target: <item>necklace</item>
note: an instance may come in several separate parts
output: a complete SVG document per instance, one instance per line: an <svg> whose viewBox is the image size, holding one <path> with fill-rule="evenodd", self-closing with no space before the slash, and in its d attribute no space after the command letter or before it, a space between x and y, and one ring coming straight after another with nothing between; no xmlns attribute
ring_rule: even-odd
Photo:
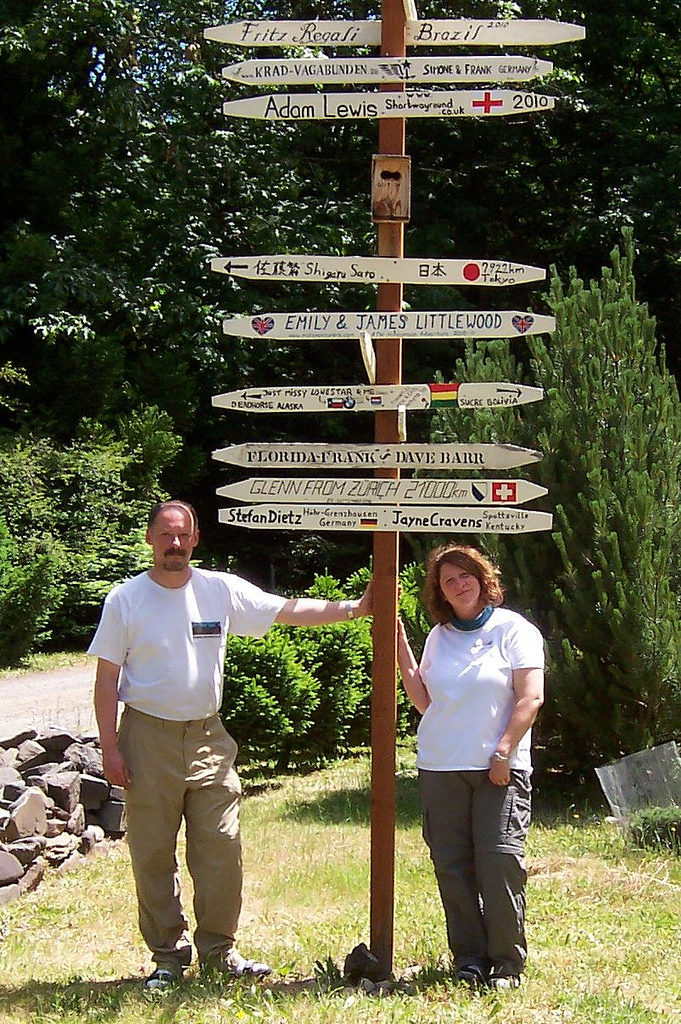
<svg viewBox="0 0 681 1024"><path fill-rule="evenodd" d="M488 621L494 610L492 606L486 606L474 619L460 619L455 616L451 617L450 621L454 628L463 631L471 631L479 629Z"/></svg>

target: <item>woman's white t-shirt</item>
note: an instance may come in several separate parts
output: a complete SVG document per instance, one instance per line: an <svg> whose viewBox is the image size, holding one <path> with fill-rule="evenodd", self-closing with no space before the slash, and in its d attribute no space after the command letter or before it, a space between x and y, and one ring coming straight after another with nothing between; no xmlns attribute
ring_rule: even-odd
<svg viewBox="0 0 681 1024"><path fill-rule="evenodd" d="M473 631L462 631L449 624L437 625L427 637L420 665L420 674L431 701L422 717L418 731L417 767L432 771L477 770L489 768L490 759L508 723L516 702L513 680L514 669L544 668L543 639L538 629L519 614L503 608L496 608L483 626ZM510 767L531 771L531 730L528 730L511 754Z"/></svg>

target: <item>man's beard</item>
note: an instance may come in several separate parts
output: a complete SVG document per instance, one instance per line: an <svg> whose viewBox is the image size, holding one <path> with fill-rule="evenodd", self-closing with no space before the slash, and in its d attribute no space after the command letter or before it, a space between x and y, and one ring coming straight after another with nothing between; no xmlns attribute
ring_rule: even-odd
<svg viewBox="0 0 681 1024"><path fill-rule="evenodd" d="M186 550L174 550L165 552L164 553L162 565L163 570L169 572L181 572L187 567L189 559Z"/></svg>

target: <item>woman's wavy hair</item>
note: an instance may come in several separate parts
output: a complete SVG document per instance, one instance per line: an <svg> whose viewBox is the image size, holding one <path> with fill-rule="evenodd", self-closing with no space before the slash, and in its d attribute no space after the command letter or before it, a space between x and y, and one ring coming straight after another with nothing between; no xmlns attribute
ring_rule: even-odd
<svg viewBox="0 0 681 1024"><path fill-rule="evenodd" d="M474 575L480 583L482 599L485 605L498 606L503 602L504 591L501 583L499 570L487 557L474 547L450 543L437 547L430 553L426 568L426 576L423 591L423 602L432 620L441 624L450 622L453 614L452 606L446 601L440 587L440 572L443 564L453 564Z"/></svg>

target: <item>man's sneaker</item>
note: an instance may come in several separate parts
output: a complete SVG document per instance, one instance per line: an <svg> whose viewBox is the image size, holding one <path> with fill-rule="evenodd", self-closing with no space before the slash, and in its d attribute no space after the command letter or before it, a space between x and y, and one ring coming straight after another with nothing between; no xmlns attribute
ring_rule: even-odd
<svg viewBox="0 0 681 1024"><path fill-rule="evenodd" d="M505 990L516 989L520 987L521 981L520 976L516 975L496 975L492 973L487 982L490 988L498 990Z"/></svg>
<svg viewBox="0 0 681 1024"><path fill-rule="evenodd" d="M167 966L156 968L150 976L145 981L145 988L150 991L165 990L178 983L182 978L182 972L181 968Z"/></svg>
<svg viewBox="0 0 681 1024"><path fill-rule="evenodd" d="M466 985L473 990L483 989L487 985L487 980L484 972L482 968L475 964L471 964L460 967L457 971L456 976L456 980L462 984Z"/></svg>
<svg viewBox="0 0 681 1024"><path fill-rule="evenodd" d="M241 977L246 975L254 977L263 977L271 973L272 968L267 964L243 957L236 949L232 948L219 955L212 956L203 961L201 965L203 969L216 971L236 977Z"/></svg>

